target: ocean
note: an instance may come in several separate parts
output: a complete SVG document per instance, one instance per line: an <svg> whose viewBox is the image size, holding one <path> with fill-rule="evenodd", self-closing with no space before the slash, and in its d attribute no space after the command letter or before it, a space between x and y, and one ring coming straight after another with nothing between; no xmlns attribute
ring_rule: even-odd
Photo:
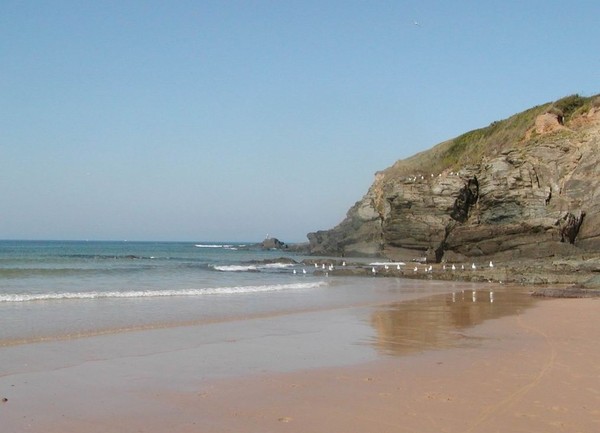
<svg viewBox="0 0 600 433"><path fill-rule="evenodd" d="M400 310L392 314L389 308L384 313L386 323L398 323L416 311L421 319L410 321L434 329L450 317L452 323L472 324L473 320L509 314L523 305L523 298L514 298L514 293L497 291L494 305L490 285L399 278L351 277L329 276L301 262L308 257L278 251L264 250L241 243L229 242L128 242L74 241L0 241L0 347L56 340L77 338L131 331L229 322L243 327L246 320L329 310L351 311L352 307L376 306L438 295L447 296L433 303L409 306L410 311ZM371 323L364 323L365 337L381 331ZM402 325L394 333L403 333L407 325Z"/></svg>
<svg viewBox="0 0 600 433"><path fill-rule="evenodd" d="M314 268L300 263L305 257L291 255L281 251L265 251L239 243L203 242L126 242L76 241L0 241L0 345L12 345L59 339L73 338L134 330L228 321L239 319L345 307L391 301L415 296L417 289L410 281L382 278L331 278L313 273ZM434 292L448 290L435 284L427 290ZM291 262L280 257L293 258Z"/></svg>

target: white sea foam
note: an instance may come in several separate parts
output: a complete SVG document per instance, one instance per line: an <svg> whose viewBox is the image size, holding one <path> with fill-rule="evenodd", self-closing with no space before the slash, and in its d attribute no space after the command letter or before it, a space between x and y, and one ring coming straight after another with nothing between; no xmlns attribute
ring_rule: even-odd
<svg viewBox="0 0 600 433"><path fill-rule="evenodd" d="M258 267L254 265L212 265L213 269L224 272L245 272L258 271Z"/></svg>
<svg viewBox="0 0 600 433"><path fill-rule="evenodd" d="M218 244L195 244L195 247L200 248L217 248L224 249L237 250L239 246L244 246L242 245L238 245Z"/></svg>
<svg viewBox="0 0 600 433"><path fill-rule="evenodd" d="M289 268L294 266L293 264L287 263L267 263L269 264L260 265L259 268L272 269L284 269Z"/></svg>
<svg viewBox="0 0 600 433"><path fill-rule="evenodd" d="M288 263L267 263L265 264L259 264L237 265L210 265L213 269L224 272L257 272L261 270L268 270L287 269L292 267L295 265Z"/></svg>
<svg viewBox="0 0 600 433"><path fill-rule="evenodd" d="M288 290L304 290L311 289L327 285L325 281L316 281L318 282L298 283L265 285L255 286L241 286L175 290L151 290L129 291L108 291L104 292L100 291L84 292L65 292L30 294L4 294L0 295L0 303L15 302L41 301L64 300L86 300L120 298L146 298L188 296L221 295L250 294L254 293L271 292L276 292Z"/></svg>

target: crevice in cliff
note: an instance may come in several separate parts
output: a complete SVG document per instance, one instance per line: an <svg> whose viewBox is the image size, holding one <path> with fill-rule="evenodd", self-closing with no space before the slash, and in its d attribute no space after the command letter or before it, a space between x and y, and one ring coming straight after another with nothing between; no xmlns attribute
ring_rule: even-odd
<svg viewBox="0 0 600 433"><path fill-rule="evenodd" d="M444 237L441 241L438 246L434 251L435 255L435 262L439 264L442 260L444 255L447 248L447 240L452 231L456 225L456 221L450 220L449 221L445 228Z"/></svg>
<svg viewBox="0 0 600 433"><path fill-rule="evenodd" d="M463 223L468 220L470 208L477 202L479 195L479 183L475 175L473 178L468 180L464 187L459 191L458 196L455 201L450 216L453 219L459 222Z"/></svg>
<svg viewBox="0 0 600 433"><path fill-rule="evenodd" d="M561 242L569 242L570 244L574 244L584 219L585 215L586 215L584 211L580 211L578 218L570 212L567 212L562 218L557 221L555 225L559 226L559 232L561 236Z"/></svg>
<svg viewBox="0 0 600 433"><path fill-rule="evenodd" d="M545 205L548 206L552 198L552 187L549 187L549 191L547 196L545 200Z"/></svg>

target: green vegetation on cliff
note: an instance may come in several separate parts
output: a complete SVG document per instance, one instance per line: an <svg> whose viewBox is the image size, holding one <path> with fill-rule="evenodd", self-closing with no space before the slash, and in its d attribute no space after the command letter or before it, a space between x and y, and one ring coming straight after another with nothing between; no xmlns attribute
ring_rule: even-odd
<svg viewBox="0 0 600 433"><path fill-rule="evenodd" d="M489 126L473 130L438 145L428 151L423 152L405 160L399 161L386 171L387 175L407 176L413 174L405 172L407 168L420 170L425 173L432 172L441 172L445 170L456 171L461 167L477 163L484 157L489 157L498 155L505 149L520 143L524 144L530 139L535 139L535 132L528 137L528 131L534 131L536 117L545 113L552 113L561 117L563 123L567 124L572 118L586 113L593 107L600 105L600 95L585 97L575 94L555 101L534 107L503 120L492 122Z"/></svg>

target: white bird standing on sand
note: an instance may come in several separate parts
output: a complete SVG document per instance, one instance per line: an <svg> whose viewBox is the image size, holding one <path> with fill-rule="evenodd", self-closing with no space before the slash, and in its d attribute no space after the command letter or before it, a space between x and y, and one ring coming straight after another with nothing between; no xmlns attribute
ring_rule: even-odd
<svg viewBox="0 0 600 433"><path fill-rule="evenodd" d="M400 264L397 264L397 268L396 266L397 270L400 270L401 269Z"/></svg>
<svg viewBox="0 0 600 433"><path fill-rule="evenodd" d="M346 267L344 266L346 266L346 262L344 261L343 260L342 266Z"/></svg>
<svg viewBox="0 0 600 433"><path fill-rule="evenodd" d="M315 268L318 268L318 264L316 263L314 264Z"/></svg>
<svg viewBox="0 0 600 433"><path fill-rule="evenodd" d="M372 267L372 274L375 275L376 274L376 270L375 267Z"/></svg>
<svg viewBox="0 0 600 433"><path fill-rule="evenodd" d="M474 270L476 270L477 267L476 266L474 262L473 261L471 268Z"/></svg>
<svg viewBox="0 0 600 433"><path fill-rule="evenodd" d="M465 264L461 265L461 270L464 270L464 265Z"/></svg>
<svg viewBox="0 0 600 433"><path fill-rule="evenodd" d="M418 270L418 268L416 265L413 270L415 272L419 271Z"/></svg>
<svg viewBox="0 0 600 433"><path fill-rule="evenodd" d="M297 272L296 269L294 269L293 272L294 276Z"/></svg>
<svg viewBox="0 0 600 433"><path fill-rule="evenodd" d="M304 274L308 273L305 271L307 270L303 268L302 270L303 274Z"/></svg>
<svg viewBox="0 0 600 433"><path fill-rule="evenodd" d="M432 265L430 265L428 269L428 273L429 271L431 274L432 270Z"/></svg>
<svg viewBox="0 0 600 433"><path fill-rule="evenodd" d="M489 263L489 267L492 268L494 267L493 263L491 260Z"/></svg>
<svg viewBox="0 0 600 433"><path fill-rule="evenodd" d="M451 268L453 272L454 270L455 272L456 268L454 264L453 263Z"/></svg>

